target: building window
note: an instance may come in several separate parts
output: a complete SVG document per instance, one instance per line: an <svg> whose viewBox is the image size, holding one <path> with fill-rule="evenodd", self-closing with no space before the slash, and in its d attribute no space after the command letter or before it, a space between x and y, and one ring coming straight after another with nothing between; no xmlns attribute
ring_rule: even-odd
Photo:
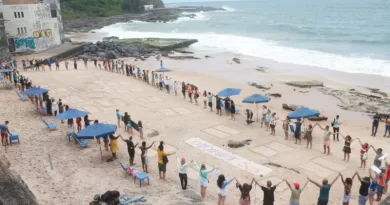
<svg viewBox="0 0 390 205"><path fill-rule="evenodd" d="M18 12L18 18L20 18L20 12Z"/></svg>
<svg viewBox="0 0 390 205"><path fill-rule="evenodd" d="M17 12L14 12L14 15L16 19L17 17Z"/></svg>
<svg viewBox="0 0 390 205"><path fill-rule="evenodd" d="M27 33L27 30L25 26L24 29L24 33Z"/></svg>
<svg viewBox="0 0 390 205"><path fill-rule="evenodd" d="M24 12L21 12L21 15L23 19L24 17Z"/></svg>
<svg viewBox="0 0 390 205"><path fill-rule="evenodd" d="M55 10L51 10L51 17L53 18L57 18L57 11Z"/></svg>
<svg viewBox="0 0 390 205"><path fill-rule="evenodd" d="M17 28L18 34L20 34L20 28Z"/></svg>

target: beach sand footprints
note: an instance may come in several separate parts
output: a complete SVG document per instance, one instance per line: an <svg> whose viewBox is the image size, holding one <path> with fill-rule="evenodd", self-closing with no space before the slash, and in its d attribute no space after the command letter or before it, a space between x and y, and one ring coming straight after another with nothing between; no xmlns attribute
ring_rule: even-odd
<svg viewBox="0 0 390 205"><path fill-rule="evenodd" d="M204 132L213 136L221 139L224 138L234 135L239 134L240 132L240 131L233 129L223 125L218 125L220 126L217 126L209 128L202 130Z"/></svg>
<svg viewBox="0 0 390 205"><path fill-rule="evenodd" d="M262 155L266 157L271 157L280 153L294 150L295 149L291 147L276 141L274 142L268 143L268 144L252 148L253 149L249 149L254 152Z"/></svg>
<svg viewBox="0 0 390 205"><path fill-rule="evenodd" d="M185 108L173 108L171 109L165 109L161 110L161 113L165 115L166 116L170 116L183 115L190 114L193 112Z"/></svg>
<svg viewBox="0 0 390 205"><path fill-rule="evenodd" d="M93 114L98 113L103 111L99 108L93 105L84 105L86 106L82 106L82 110L83 110L91 114Z"/></svg>

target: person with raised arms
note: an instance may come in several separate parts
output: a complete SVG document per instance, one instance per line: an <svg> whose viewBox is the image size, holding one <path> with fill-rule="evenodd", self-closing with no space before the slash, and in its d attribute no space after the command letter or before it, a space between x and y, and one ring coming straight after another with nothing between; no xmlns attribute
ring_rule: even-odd
<svg viewBox="0 0 390 205"><path fill-rule="evenodd" d="M206 191L208 186L209 181L208 178L208 174L214 171L216 169L211 169L207 170L205 164L201 164L200 168L199 165L194 160L194 164L199 173L200 179L200 194L203 201L206 195Z"/></svg>
<svg viewBox="0 0 390 205"><path fill-rule="evenodd" d="M327 205L329 200L329 193L331 188L336 181L340 175L337 175L333 181L329 184L328 183L328 179L326 179L326 178L322 180L322 185L310 179L309 177L307 178L308 180L319 188L320 188L320 192L318 200L317 205Z"/></svg>

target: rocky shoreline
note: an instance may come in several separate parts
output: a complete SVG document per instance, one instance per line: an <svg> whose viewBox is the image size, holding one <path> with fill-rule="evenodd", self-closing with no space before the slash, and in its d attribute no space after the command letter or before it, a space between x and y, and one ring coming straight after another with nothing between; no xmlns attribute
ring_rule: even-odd
<svg viewBox="0 0 390 205"><path fill-rule="evenodd" d="M156 22L165 22L174 21L182 17L196 18L196 12L224 11L224 8L219 8L200 6L188 6L184 7L166 8L156 9L140 14L127 14L115 16L80 19L63 20L64 32L88 32L95 29L99 29L116 23L121 23L133 21Z"/></svg>

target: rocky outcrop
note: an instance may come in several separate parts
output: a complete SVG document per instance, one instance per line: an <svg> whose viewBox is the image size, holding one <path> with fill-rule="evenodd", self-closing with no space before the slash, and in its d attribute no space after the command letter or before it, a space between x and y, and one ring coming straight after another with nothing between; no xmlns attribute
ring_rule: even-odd
<svg viewBox="0 0 390 205"><path fill-rule="evenodd" d="M287 110L294 111L300 108L302 108L305 106L290 104L282 104L283 109Z"/></svg>
<svg viewBox="0 0 390 205"><path fill-rule="evenodd" d="M384 113L382 114L390 113L390 101L387 97L383 97L382 98L383 94L365 93L361 91L358 91L354 89L346 90L338 90L330 88L325 87L317 89L324 94L331 96L335 98L339 101L338 105L341 109L361 112L373 114L376 113Z"/></svg>
<svg viewBox="0 0 390 205"><path fill-rule="evenodd" d="M169 53L169 49L176 49L188 46L197 41L196 39L155 39L157 38L149 39L118 39L115 37L108 37L102 42L98 42L95 44L91 44L85 45L83 50L78 56L81 58L93 59L97 58L98 59L103 58L114 59L126 57L132 57L143 60L150 57L150 56L159 54L160 52Z"/></svg>
<svg viewBox="0 0 390 205"><path fill-rule="evenodd" d="M38 205L35 197L24 182L19 176L15 176L12 171L9 170L10 163L6 159L3 155L0 158L0 204L9 205Z"/></svg>
<svg viewBox="0 0 390 205"><path fill-rule="evenodd" d="M317 81L289 81L291 82L286 82L285 84L296 87L304 88L319 87L324 87L323 82Z"/></svg>
<svg viewBox="0 0 390 205"><path fill-rule="evenodd" d="M238 58L234 57L236 58L231 59L238 64L240 64L241 63L239 58Z"/></svg>
<svg viewBox="0 0 390 205"><path fill-rule="evenodd" d="M264 67L260 66L259 66L255 68L255 70L260 72L267 73L269 69L269 68Z"/></svg>
<svg viewBox="0 0 390 205"><path fill-rule="evenodd" d="M255 87L259 89L265 90L269 90L272 86L273 85L269 86L265 86L258 84L254 82L248 82L248 85L251 86Z"/></svg>

